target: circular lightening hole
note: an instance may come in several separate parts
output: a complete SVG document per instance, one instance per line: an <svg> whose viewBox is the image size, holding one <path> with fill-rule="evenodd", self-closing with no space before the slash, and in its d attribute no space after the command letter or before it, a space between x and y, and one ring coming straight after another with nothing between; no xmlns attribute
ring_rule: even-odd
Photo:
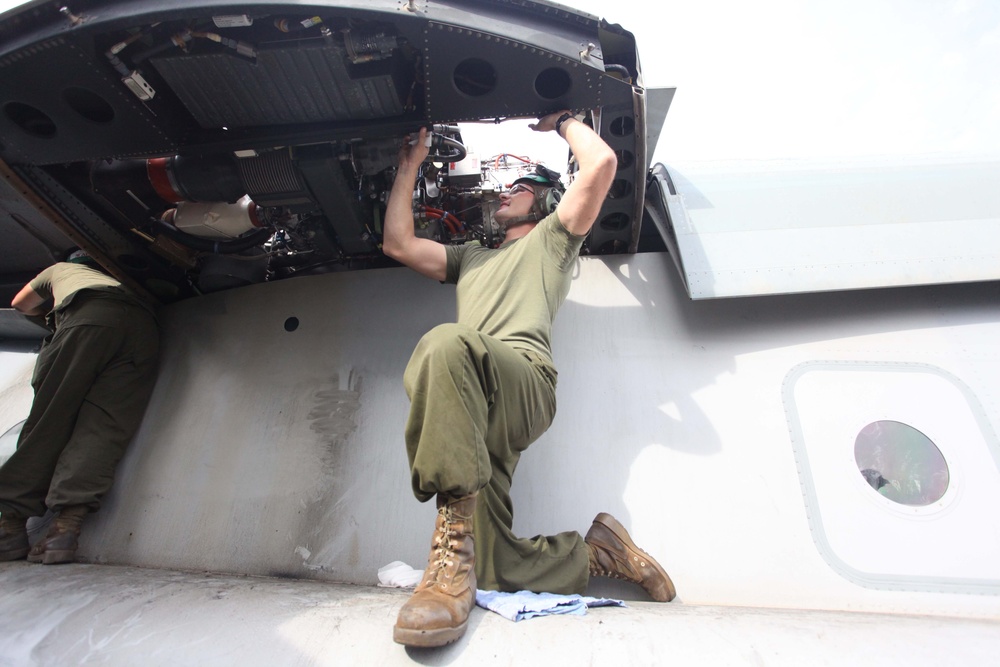
<svg viewBox="0 0 1000 667"><path fill-rule="evenodd" d="M107 123L112 121L116 115L113 108L105 99L88 89L77 87L71 87L63 90L63 97L66 103L77 113L84 118L96 123Z"/></svg>
<svg viewBox="0 0 1000 667"><path fill-rule="evenodd" d="M536 77L534 85L536 93L544 99L551 100L559 98L567 94L570 89L572 81L568 73L564 70L560 68L550 68L543 71Z"/></svg>
<svg viewBox="0 0 1000 667"><path fill-rule="evenodd" d="M4 106L4 114L14 123L31 136L42 138L50 138L56 135L56 125L48 115L33 106L17 102L10 102Z"/></svg>
<svg viewBox="0 0 1000 667"><path fill-rule="evenodd" d="M601 229L612 232L617 232L625 230L630 225L630 216L624 213L616 212L608 215L600 220L599 225Z"/></svg>
<svg viewBox="0 0 1000 667"><path fill-rule="evenodd" d="M615 136L623 137L633 135L635 128L635 122L630 116L623 116L614 120L610 125L610 132Z"/></svg>
<svg viewBox="0 0 1000 667"><path fill-rule="evenodd" d="M459 63L456 67L453 74L453 81L455 86L460 92L472 97L477 97L489 94L495 89L497 81L497 74L495 68L487 61L477 58L470 58Z"/></svg>
<svg viewBox="0 0 1000 667"><path fill-rule="evenodd" d="M612 199L618 199L627 197L632 195L634 191L634 187L632 182L624 179L615 179L612 183L607 196Z"/></svg>
<svg viewBox="0 0 1000 667"><path fill-rule="evenodd" d="M618 170L621 170L629 168L634 164L635 160L634 154L632 152L625 150L615 151L618 162Z"/></svg>

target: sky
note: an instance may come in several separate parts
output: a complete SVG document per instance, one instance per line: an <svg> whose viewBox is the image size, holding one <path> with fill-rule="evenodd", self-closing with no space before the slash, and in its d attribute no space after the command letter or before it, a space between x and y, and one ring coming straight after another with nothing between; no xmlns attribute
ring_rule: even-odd
<svg viewBox="0 0 1000 667"><path fill-rule="evenodd" d="M608 3L581 0L573 5L618 23L635 34L648 86L676 86L677 90L655 158L660 161L758 159L947 154L1000 154L1000 6L994 0L843 0L833 3L810 0L763 0L751 3L723 0L647 3L648 10L631 0Z"/></svg>

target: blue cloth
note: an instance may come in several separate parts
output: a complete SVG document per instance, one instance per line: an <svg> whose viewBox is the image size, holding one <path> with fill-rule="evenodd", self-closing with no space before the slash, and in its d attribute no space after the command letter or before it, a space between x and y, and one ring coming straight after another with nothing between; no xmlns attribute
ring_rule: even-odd
<svg viewBox="0 0 1000 667"><path fill-rule="evenodd" d="M588 597L577 595L562 595L524 591L513 593L477 590L476 601L477 605L495 612L512 621L519 621L537 616L561 614L584 615L588 607L611 606L626 607L622 600Z"/></svg>

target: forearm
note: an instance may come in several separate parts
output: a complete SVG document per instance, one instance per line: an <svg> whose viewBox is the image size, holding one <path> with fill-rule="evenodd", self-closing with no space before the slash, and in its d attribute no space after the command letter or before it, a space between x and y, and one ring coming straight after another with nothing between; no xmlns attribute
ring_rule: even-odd
<svg viewBox="0 0 1000 667"><path fill-rule="evenodd" d="M383 252L388 256L422 274L437 280L444 280L446 272L446 252L443 246L432 240L417 237L414 232L413 201L413 189L422 163L428 154L427 129L422 128L413 142L408 135L404 140L399 156L399 166L388 201L383 232Z"/></svg>
<svg viewBox="0 0 1000 667"><path fill-rule="evenodd" d="M584 235L590 232L617 171L617 158L614 152L600 137L596 132L583 122L570 118L559 125L558 132L567 142L578 162L579 167L558 208L559 220L567 230L576 235Z"/></svg>
<svg viewBox="0 0 1000 667"><path fill-rule="evenodd" d="M576 157L579 164L577 178L586 175L592 177L598 185L603 184L606 190L610 185L617 167L617 159L613 151L603 139L592 129L586 123L572 119L563 122L559 129L559 133L567 142L571 150Z"/></svg>
<svg viewBox="0 0 1000 667"><path fill-rule="evenodd" d="M386 216L384 224L383 251L391 257L398 259L415 237L414 232L414 222L412 205L412 194L418 171L418 166L403 167L397 173L387 204Z"/></svg>

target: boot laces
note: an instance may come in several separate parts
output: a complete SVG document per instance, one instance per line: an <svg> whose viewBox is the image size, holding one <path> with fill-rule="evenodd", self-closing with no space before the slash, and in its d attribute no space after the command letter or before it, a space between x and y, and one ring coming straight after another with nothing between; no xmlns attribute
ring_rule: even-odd
<svg viewBox="0 0 1000 667"><path fill-rule="evenodd" d="M439 509L444 519L442 529L435 534L434 538L435 552L436 556L433 562L434 570L434 579L438 580L440 575L448 571L455 562L455 550L458 544L453 538L458 536L458 532L455 528L456 519L452 508L446 506Z"/></svg>
<svg viewBox="0 0 1000 667"><path fill-rule="evenodd" d="M591 545L595 552L594 556L591 560L589 569L592 576L604 577L626 581L632 583L642 583L641 574L631 572L626 552L624 563L619 560L614 553L607 549ZM597 551L602 552L611 562L611 567L607 568L603 566L598 558ZM645 561L640 561L637 559L638 564L645 566Z"/></svg>
<svg viewBox="0 0 1000 667"><path fill-rule="evenodd" d="M82 517L65 517L56 516L53 520L53 526L57 532L74 532L78 534L80 533L82 521Z"/></svg>

